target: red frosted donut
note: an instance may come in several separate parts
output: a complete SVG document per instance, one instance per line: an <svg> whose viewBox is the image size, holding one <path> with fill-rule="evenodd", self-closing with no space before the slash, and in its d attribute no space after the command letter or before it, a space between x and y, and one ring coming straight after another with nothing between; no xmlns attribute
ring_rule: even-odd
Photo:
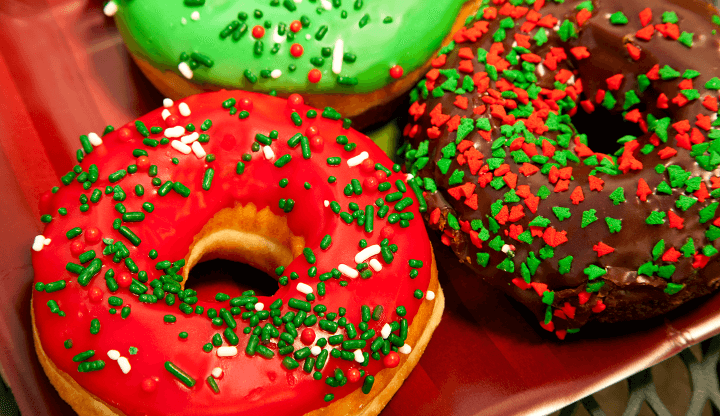
<svg viewBox="0 0 720 416"><path fill-rule="evenodd" d="M63 398L80 414L172 415L195 414L378 414L418 360L442 314L443 301L431 248L419 211L418 189L368 138L350 128L331 107L319 112L304 105L300 96L283 99L233 90L197 95L172 103L114 131L108 127L103 135L80 136L79 164L61 180L65 185L42 197L41 210L45 231L33 243L35 282L32 307L36 348L46 373ZM273 296L260 296L227 284L191 290L187 272L198 262L217 257L245 262L278 277L279 289Z"/></svg>
<svg viewBox="0 0 720 416"><path fill-rule="evenodd" d="M613 322L648 318L665 313L694 298L710 293L719 286L720 219L718 215L720 146L717 116L720 60L718 56L718 11L701 1L536 1L530 6L499 0L480 8L474 20L456 34L442 66L430 71L414 92L406 134L410 144L403 149L409 172L422 178L428 197L428 221L443 233L443 241L477 274L532 309L543 328L562 338L590 321ZM586 112L592 123L583 129L573 124Z"/></svg>

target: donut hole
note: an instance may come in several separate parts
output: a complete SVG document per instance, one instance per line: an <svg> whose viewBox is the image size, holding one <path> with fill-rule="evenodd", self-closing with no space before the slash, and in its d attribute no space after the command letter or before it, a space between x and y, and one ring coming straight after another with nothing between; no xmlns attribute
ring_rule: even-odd
<svg viewBox="0 0 720 416"><path fill-rule="evenodd" d="M612 113L608 110L600 105L596 105L591 115L581 109L572 117L572 121L578 132L578 133L587 135L588 145L594 152L598 152L606 154L613 154L624 147L618 143L617 140L627 135L630 135L638 137L644 134L636 123L632 123L624 119L621 113ZM644 107L639 109L644 112Z"/></svg>
<svg viewBox="0 0 720 416"><path fill-rule="evenodd" d="M280 287L274 278L274 273L270 274L245 263L222 259L214 259L197 264L189 273L188 281L185 287L194 289L198 292L211 293L223 292L222 288L231 285L241 292L253 290L257 296L273 296Z"/></svg>
<svg viewBox="0 0 720 416"><path fill-rule="evenodd" d="M184 290L190 277L194 278L189 283L194 287L197 283L205 286L209 284L206 280L221 280L230 278L235 281L238 288L250 288L268 295L274 294L278 289L278 283L267 277L277 278L275 271L279 266L287 266L293 259L301 254L305 244L304 238L293 234L287 224L287 218L273 214L267 206L259 211L253 203L244 206L239 204L234 207L221 210L210 219L196 235L187 255L182 285ZM196 273L191 273L195 266L206 262Z"/></svg>

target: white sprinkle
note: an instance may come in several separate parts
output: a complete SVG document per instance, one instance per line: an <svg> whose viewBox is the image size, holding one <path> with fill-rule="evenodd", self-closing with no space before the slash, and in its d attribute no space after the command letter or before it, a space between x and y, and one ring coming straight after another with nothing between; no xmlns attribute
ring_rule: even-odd
<svg viewBox="0 0 720 416"><path fill-rule="evenodd" d="M382 335L383 339L387 339L391 333L392 331L392 330L389 324L387 323L382 327L381 332L381 337Z"/></svg>
<svg viewBox="0 0 720 416"><path fill-rule="evenodd" d="M273 79L277 79L278 78L282 75L282 71L280 69L276 69L272 71L270 75Z"/></svg>
<svg viewBox="0 0 720 416"><path fill-rule="evenodd" d="M317 356L322 352L322 348L316 345L311 348L311 351L312 355Z"/></svg>
<svg viewBox="0 0 720 416"><path fill-rule="evenodd" d="M312 287L304 283L298 283L296 289L300 292L307 295L308 294L313 293L313 291Z"/></svg>
<svg viewBox="0 0 720 416"><path fill-rule="evenodd" d="M36 236L32 245L33 250L38 252L42 250L44 246L45 237L43 235L39 235L37 236Z"/></svg>
<svg viewBox="0 0 720 416"><path fill-rule="evenodd" d="M233 346L222 346L217 349L217 356L220 357L233 357L237 355L238 351L237 347Z"/></svg>
<svg viewBox="0 0 720 416"><path fill-rule="evenodd" d="M370 156L369 155L366 151L363 151L362 153L358 155L347 160L347 163L349 167L353 167L359 165Z"/></svg>
<svg viewBox="0 0 720 416"><path fill-rule="evenodd" d="M402 353L403 354L409 354L412 350L411 346L407 345L409 344L404 344L402 347L398 348L398 352Z"/></svg>
<svg viewBox="0 0 720 416"><path fill-rule="evenodd" d="M166 120L171 114L169 110L167 109L163 109L161 113L163 120Z"/></svg>
<svg viewBox="0 0 720 416"><path fill-rule="evenodd" d="M200 19L200 15L198 11L194 11L191 15L191 19L195 21L199 20Z"/></svg>
<svg viewBox="0 0 720 416"><path fill-rule="evenodd" d="M432 291L428 291L426 295L426 299L429 300L434 300L435 298L435 293Z"/></svg>
<svg viewBox="0 0 720 416"><path fill-rule="evenodd" d="M569 85L574 85L575 83L575 78L573 74L568 80L567 83Z"/></svg>
<svg viewBox="0 0 720 416"><path fill-rule="evenodd" d="M332 68L333 74L340 74L342 69L343 57L343 53L344 43L342 39L336 40L333 52Z"/></svg>
<svg viewBox="0 0 720 416"><path fill-rule="evenodd" d="M370 267L376 272L378 272L382 270L382 266L380 262L376 259L371 259L369 263Z"/></svg>
<svg viewBox="0 0 720 416"><path fill-rule="evenodd" d="M101 138L95 133L94 132L90 132L89 134L88 132L88 138L91 144L96 147L102 144L103 144L103 142Z"/></svg>
<svg viewBox="0 0 720 416"><path fill-rule="evenodd" d="M264 146L263 149L263 153L266 159L269 160L273 159L275 155L271 147L269 146Z"/></svg>
<svg viewBox="0 0 720 416"><path fill-rule="evenodd" d="M329 207L330 203L328 200L324 200L324 205L325 207Z"/></svg>
<svg viewBox="0 0 720 416"><path fill-rule="evenodd" d="M501 251L504 253L509 253L507 252L511 251L511 246L507 244L506 244L502 246Z"/></svg>
<svg viewBox="0 0 720 416"><path fill-rule="evenodd" d="M359 272L355 269L348 266L344 264L340 264L339 266L338 264L338 270L343 274L351 278L355 278L359 276Z"/></svg>
<svg viewBox="0 0 720 416"><path fill-rule="evenodd" d="M119 366L121 370L124 374L128 374L131 370L131 366L127 358L125 357L119 357L117 361Z"/></svg>
<svg viewBox="0 0 720 416"><path fill-rule="evenodd" d="M272 38L275 43L282 43L285 41L286 37L286 35L279 35L277 26L273 32L272 37Z"/></svg>
<svg viewBox="0 0 720 416"><path fill-rule="evenodd" d="M381 251L380 245L376 244L375 245L369 246L364 249L355 255L355 262L359 264L365 262L369 258L380 253Z"/></svg>
<svg viewBox="0 0 720 416"><path fill-rule="evenodd" d="M186 62L180 62L178 66L178 69L183 76L187 79L192 79L194 74L192 70Z"/></svg>
<svg viewBox="0 0 720 416"><path fill-rule="evenodd" d="M169 98L164 98L163 101L163 105L165 108L169 108L173 106L174 104L173 100Z"/></svg>
<svg viewBox="0 0 720 416"><path fill-rule="evenodd" d="M115 350L109 350L107 353L107 354L110 359L115 361L119 359L121 355L119 351Z"/></svg>
<svg viewBox="0 0 720 416"><path fill-rule="evenodd" d="M255 310L258 311L258 312L263 310L264 306L265 305L261 302L259 302L255 304Z"/></svg>
<svg viewBox="0 0 720 416"><path fill-rule="evenodd" d="M181 115L186 117L190 115L191 113L189 106L185 103L183 102L178 105L178 108Z"/></svg>
<svg viewBox="0 0 720 416"><path fill-rule="evenodd" d="M546 72L545 69L544 65L541 63L537 65L536 70L537 71L539 76L542 77L544 76Z"/></svg>
<svg viewBox="0 0 720 416"><path fill-rule="evenodd" d="M170 145L175 149L186 155L188 154L192 151L191 147L177 140L173 140Z"/></svg>
<svg viewBox="0 0 720 416"><path fill-rule="evenodd" d="M178 138L184 135L186 129L182 126L176 126L169 128L165 129L164 134L165 137L170 138Z"/></svg>
<svg viewBox="0 0 720 416"><path fill-rule="evenodd" d="M52 240L48 238L46 238L43 243L44 243L45 247L46 246L50 244Z"/></svg>
<svg viewBox="0 0 720 416"><path fill-rule="evenodd" d="M311 40L312 38L311 34L306 34L306 40Z"/></svg>
<svg viewBox="0 0 720 416"><path fill-rule="evenodd" d="M106 16L111 17L115 15L118 10L118 7L116 3L112 1L111 1L107 3L103 9L103 12Z"/></svg>
<svg viewBox="0 0 720 416"><path fill-rule="evenodd" d="M183 17L182 19L181 17L181 24L186 25L187 23L187 19Z"/></svg>
<svg viewBox="0 0 720 416"><path fill-rule="evenodd" d="M199 142L196 141L192 143L192 150L198 159L202 158L206 156L206 153L202 146Z"/></svg>
<svg viewBox="0 0 720 416"><path fill-rule="evenodd" d="M364 356L363 355L362 350L358 349L354 351L354 357L355 361L359 363L363 363L365 360Z"/></svg>
<svg viewBox="0 0 720 416"><path fill-rule="evenodd" d="M324 9L327 10L331 10L332 8L332 4L330 1L326 0L321 0L321 4Z"/></svg>
<svg viewBox="0 0 720 416"><path fill-rule="evenodd" d="M518 46L517 41L514 41L512 45L512 48L514 48Z"/></svg>
<svg viewBox="0 0 720 416"><path fill-rule="evenodd" d="M414 177L415 176L410 173L408 173L406 177L406 181L409 181L413 179Z"/></svg>
<svg viewBox="0 0 720 416"><path fill-rule="evenodd" d="M211 373L214 378L218 378L222 376L223 372L223 370L219 367L217 367L213 369Z"/></svg>
<svg viewBox="0 0 720 416"><path fill-rule="evenodd" d="M191 133L191 134L181 137L181 141L186 144L188 144L192 143L198 139L199 138L199 134L200 133L196 132Z"/></svg>

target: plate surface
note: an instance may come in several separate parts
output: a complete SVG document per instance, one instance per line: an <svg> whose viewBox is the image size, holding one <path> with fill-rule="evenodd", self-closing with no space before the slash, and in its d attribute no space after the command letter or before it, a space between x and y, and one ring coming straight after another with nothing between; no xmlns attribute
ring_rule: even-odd
<svg viewBox="0 0 720 416"><path fill-rule="evenodd" d="M9 383L24 414L62 415L71 412L46 379L35 357L30 330L30 297L33 274L30 259L32 239L42 230L37 207L40 193L59 183L59 177L72 167L79 134L100 130L107 124L120 125L161 105L163 97L145 80L126 52L112 21L101 14L101 2L58 0L6 0L0 3L0 124L5 130L0 136L0 271L0 372ZM382 415L463 415L546 414L660 361L701 340L720 333L720 295L702 299L664 317L641 323L583 330L583 335L561 343L538 327L509 300L467 273L451 254L436 238L434 242L447 303L445 315L419 364L386 408Z"/></svg>

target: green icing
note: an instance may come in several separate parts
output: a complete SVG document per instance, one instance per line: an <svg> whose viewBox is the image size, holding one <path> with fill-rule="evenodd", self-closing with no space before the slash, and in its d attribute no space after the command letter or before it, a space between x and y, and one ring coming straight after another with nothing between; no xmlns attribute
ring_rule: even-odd
<svg viewBox="0 0 720 416"><path fill-rule="evenodd" d="M406 74L422 66L441 46L442 41L451 28L464 0L437 0L430 2L419 0L347 2L327 2L329 10L323 8L324 2L278 2L275 6L259 0L243 2L224 0L208 2L201 6L186 6L183 1L142 0L115 0L119 7L115 16L118 27L130 51L161 69L179 74L180 55L197 53L212 60L212 66L200 65L194 69L192 80L197 83L264 92L276 91L281 93L304 92L367 93L381 88L393 81L388 70L395 65L400 65ZM232 34L221 40L220 33L243 12L247 14L245 32L235 41ZM333 73L333 53L338 40L343 40L343 61L339 74ZM290 24L304 15L310 24L294 34L294 39L289 41ZM262 47L258 48L251 31L256 25L265 26L265 34L261 37ZM308 72L315 67L322 72L322 78L316 85L308 82ZM305 52L298 58L292 57L290 50L293 43L301 44ZM274 39L280 24L285 24L285 36ZM282 74L275 79L269 74L278 69ZM199 12L199 20L191 19L192 12ZM255 17L255 10L262 10L262 18Z"/></svg>

